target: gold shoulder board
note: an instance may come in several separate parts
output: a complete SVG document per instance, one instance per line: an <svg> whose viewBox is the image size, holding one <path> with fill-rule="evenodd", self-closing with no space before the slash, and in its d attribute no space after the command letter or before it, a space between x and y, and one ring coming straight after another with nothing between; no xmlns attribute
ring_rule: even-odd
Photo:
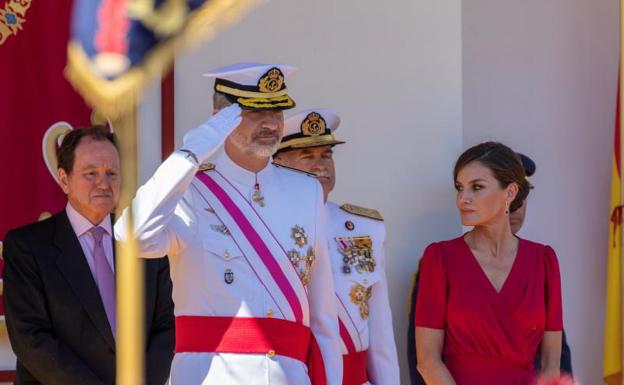
<svg viewBox="0 0 624 385"><path fill-rule="evenodd" d="M366 208L350 204L343 204L340 208L349 213L356 215L365 217L376 220L382 221L384 220L381 214L377 210L373 209Z"/></svg>
<svg viewBox="0 0 624 385"><path fill-rule="evenodd" d="M209 171L215 169L215 165L212 163L203 163L199 165L199 171L205 172L203 171Z"/></svg>
<svg viewBox="0 0 624 385"><path fill-rule="evenodd" d="M291 167L286 166L281 164L274 161L273 160L272 164L278 167L283 168L294 171L300 173L316 178L316 175L312 173L307 172L303 170Z"/></svg>

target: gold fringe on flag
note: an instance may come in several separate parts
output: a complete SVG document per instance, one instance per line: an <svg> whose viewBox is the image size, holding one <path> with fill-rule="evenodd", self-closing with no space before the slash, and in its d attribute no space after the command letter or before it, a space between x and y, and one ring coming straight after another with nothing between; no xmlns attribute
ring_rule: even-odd
<svg viewBox="0 0 624 385"><path fill-rule="evenodd" d="M160 79L172 63L176 55L205 41L212 39L221 29L238 21L257 4L264 0L209 0L190 15L186 25L179 34L172 36L156 46L143 58L142 62L118 78L110 81L98 75L91 62L80 46L74 42L70 42L68 46L68 61L65 70L65 76L86 101L95 110L111 119L115 119L127 113L137 106L145 89L153 80ZM149 19L143 19L151 25L159 25L156 15ZM161 16L163 22L172 19L165 14ZM176 27L172 26L165 34Z"/></svg>

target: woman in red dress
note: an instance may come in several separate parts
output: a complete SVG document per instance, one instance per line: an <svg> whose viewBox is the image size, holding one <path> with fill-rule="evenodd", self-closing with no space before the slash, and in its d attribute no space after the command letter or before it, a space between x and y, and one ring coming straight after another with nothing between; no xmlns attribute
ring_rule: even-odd
<svg viewBox="0 0 624 385"><path fill-rule="evenodd" d="M428 385L531 385L534 380L533 359L538 349L541 349L542 365L541 373L545 379L558 376L561 350L562 311L560 279L557 258L551 247L519 238L512 234L508 214L518 209L528 194L529 188L521 162L513 151L500 143L486 142L470 148L459 157L454 170L456 202L464 226L473 226L472 230L458 238L429 245L424 253L420 269L420 284L416 307L415 329L418 364L418 369Z"/></svg>

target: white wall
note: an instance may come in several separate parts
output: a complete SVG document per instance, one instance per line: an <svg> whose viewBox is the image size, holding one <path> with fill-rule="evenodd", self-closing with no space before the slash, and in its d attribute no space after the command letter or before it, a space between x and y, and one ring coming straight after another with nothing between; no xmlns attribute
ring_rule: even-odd
<svg viewBox="0 0 624 385"><path fill-rule="evenodd" d="M564 322L572 350L575 374L586 385L601 384L602 348L610 183L618 56L618 1L573 0L525 1L496 0L465 0L463 4L463 130L465 147L487 140L501 141L532 157L537 162L537 173L532 179L536 187L530 194L527 220L521 236L551 244L558 253L563 281L564 307Z"/></svg>
<svg viewBox="0 0 624 385"><path fill-rule="evenodd" d="M179 145L182 133L206 119L211 111L212 80L200 78L202 71L236 61L257 61L291 63L300 69L287 84L300 109L327 106L339 112L343 120L338 135L350 143L336 148L338 183L332 198L339 202L351 202L379 209L387 219L390 291L395 331L401 357L405 361L406 303L410 276L424 247L432 241L452 236L459 231L454 208L450 168L461 146L461 77L460 2L451 0L417 1L387 0L383 2L370 0L348 1L320 0L305 2L274 0L259 8L241 23L218 36L214 41L179 59L176 64L176 123ZM407 384L407 362L402 361L404 380Z"/></svg>
<svg viewBox="0 0 624 385"><path fill-rule="evenodd" d="M138 159L139 168L137 177L139 185L147 181L155 171L157 167L161 162L161 90L159 81L155 81L148 88L143 96L142 102L139 108L137 119L138 123Z"/></svg>

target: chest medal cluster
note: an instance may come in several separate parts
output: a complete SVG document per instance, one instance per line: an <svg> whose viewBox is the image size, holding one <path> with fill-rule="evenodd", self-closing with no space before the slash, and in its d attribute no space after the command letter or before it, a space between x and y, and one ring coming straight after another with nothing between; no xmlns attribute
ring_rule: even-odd
<svg viewBox="0 0 624 385"><path fill-rule="evenodd" d="M313 247L308 245L308 239L304 229L300 225L295 225L291 230L291 237L297 247L288 251L287 254L291 263L297 272L304 286L306 286L310 283L311 270L315 260Z"/></svg>
<svg viewBox="0 0 624 385"><path fill-rule="evenodd" d="M339 251L343 256L343 263L342 272L345 274L352 274L352 267L359 273L371 273L375 271L376 263L372 254L372 239L368 236L359 236L355 237L336 237L335 239L338 244Z"/></svg>
<svg viewBox="0 0 624 385"><path fill-rule="evenodd" d="M372 239L368 236L359 236L355 237L336 237L335 239L338 245L338 248L343 257L343 263L342 272L346 275L352 274L353 268L359 274L371 273L375 271L376 263L372 251ZM368 319L369 315L369 300L372 294L372 286L367 288L357 283L352 286L349 295L351 301L359 307L360 317L364 320Z"/></svg>

